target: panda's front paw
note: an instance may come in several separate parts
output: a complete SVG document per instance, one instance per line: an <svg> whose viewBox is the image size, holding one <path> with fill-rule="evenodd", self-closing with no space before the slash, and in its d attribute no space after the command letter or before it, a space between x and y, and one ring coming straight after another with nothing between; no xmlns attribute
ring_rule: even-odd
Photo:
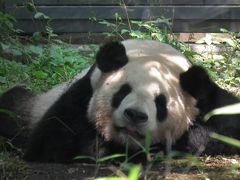
<svg viewBox="0 0 240 180"><path fill-rule="evenodd" d="M214 84L207 73L202 67L198 66L192 66L189 70L181 74L180 75L180 84L183 90L186 91L195 98L198 99L202 98L203 97L207 97L209 93L211 93L212 90L214 86Z"/></svg>
<svg viewBox="0 0 240 180"><path fill-rule="evenodd" d="M188 143L187 147L188 151L192 153L192 154L199 155L203 154L206 149L207 146L210 141L209 131L208 128L198 124L193 125L195 126L190 127L188 134Z"/></svg>

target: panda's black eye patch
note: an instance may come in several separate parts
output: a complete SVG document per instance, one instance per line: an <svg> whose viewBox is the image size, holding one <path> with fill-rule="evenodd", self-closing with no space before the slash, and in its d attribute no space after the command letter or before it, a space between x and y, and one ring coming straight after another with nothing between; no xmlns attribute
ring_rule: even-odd
<svg viewBox="0 0 240 180"><path fill-rule="evenodd" d="M161 94L155 98L156 107L157 111L157 119L160 121L162 121L166 118L167 114L167 102L166 97L162 94Z"/></svg>
<svg viewBox="0 0 240 180"><path fill-rule="evenodd" d="M113 96L112 102L112 106L113 108L117 108L125 97L130 93L131 93L132 89L130 85L128 84L123 84L119 90L119 91L116 92Z"/></svg>

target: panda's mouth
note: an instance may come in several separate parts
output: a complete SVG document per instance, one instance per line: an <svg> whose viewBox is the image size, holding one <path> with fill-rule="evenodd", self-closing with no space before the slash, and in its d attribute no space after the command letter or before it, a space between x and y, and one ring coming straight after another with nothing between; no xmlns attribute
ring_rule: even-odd
<svg viewBox="0 0 240 180"><path fill-rule="evenodd" d="M145 134L144 136L136 127L115 127L116 130L121 133L132 136L133 137L139 139L143 139L145 138Z"/></svg>

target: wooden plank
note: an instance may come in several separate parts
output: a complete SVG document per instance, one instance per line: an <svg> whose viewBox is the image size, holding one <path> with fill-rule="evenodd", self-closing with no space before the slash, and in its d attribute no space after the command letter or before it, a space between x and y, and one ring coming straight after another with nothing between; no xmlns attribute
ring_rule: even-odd
<svg viewBox="0 0 240 180"><path fill-rule="evenodd" d="M205 0L204 3L204 4L209 5L240 5L240 1L238 0Z"/></svg>
<svg viewBox="0 0 240 180"><path fill-rule="evenodd" d="M216 33L221 32L220 29L220 28L224 28L229 30L233 32L239 32L240 26L240 22L238 21L217 20L198 21L184 21L180 20L182 21L176 21L173 28L174 32L188 32L205 33L209 33L213 32Z"/></svg>
<svg viewBox="0 0 240 180"><path fill-rule="evenodd" d="M125 4L128 5L214 5L240 5L240 1L238 0L124 0ZM53 5L57 6L66 5L94 5L92 6L99 5L119 5L121 1L122 0L34 0L35 5ZM13 4L21 5L27 2L31 2L31 0L7 0L7 3L6 1L8 7L12 5Z"/></svg>
<svg viewBox="0 0 240 180"><path fill-rule="evenodd" d="M232 31L239 32L240 26L240 21L222 21L224 20L214 21L211 20L207 21L190 21L176 20L178 21L174 21L173 27L173 31L176 32L203 32L201 33L210 32L219 32L220 28L224 28L228 29ZM73 21L65 20L56 20L51 23L55 33L60 33L58 34L67 33L77 33L84 32L88 33L90 32L94 33L111 32L112 30L105 26L98 23L96 23L89 21L85 21L71 20ZM30 33L38 31L43 31L44 29L44 23L40 23L37 21L24 20L20 20L17 24L17 28L24 30L25 33ZM127 22L124 23L127 24Z"/></svg>
<svg viewBox="0 0 240 180"><path fill-rule="evenodd" d="M37 5L117 5L122 4L123 1L126 5L158 5L171 4L169 5L178 4L203 4L204 2L204 0L86 0L88 1L84 0L34 0L34 4ZM9 4L16 4L20 5L28 1L31 2L31 0L17 0L19 1L13 0L8 0Z"/></svg>
<svg viewBox="0 0 240 180"><path fill-rule="evenodd" d="M5 4L4 3L0 3L0 11L3 11L4 13L5 9L5 5L4 7ZM1 2L1 1L0 0L0 2Z"/></svg>
<svg viewBox="0 0 240 180"><path fill-rule="evenodd" d="M141 6L130 6L127 8L129 19L138 19L147 20L152 19L163 16L166 18L181 19L185 20L200 19L240 19L240 7L232 6L179 6L178 7L174 6L147 6L149 7ZM124 8L116 6L93 7L85 6L63 6L59 7L51 6L38 6L38 11L42 12L49 16L53 19L88 19L92 17L96 17L99 19L114 19L114 14L117 13L123 18L127 18L126 13ZM27 19L32 18L34 14L28 11L23 7L17 7L15 8L6 8L6 11L19 19Z"/></svg>

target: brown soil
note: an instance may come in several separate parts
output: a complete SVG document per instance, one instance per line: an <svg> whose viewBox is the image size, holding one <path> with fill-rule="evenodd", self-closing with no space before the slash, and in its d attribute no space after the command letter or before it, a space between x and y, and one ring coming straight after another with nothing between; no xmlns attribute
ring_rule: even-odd
<svg viewBox="0 0 240 180"><path fill-rule="evenodd" d="M141 179L206 179L204 180L211 179L240 179L240 157L236 156L228 157L218 156L216 157L204 157L189 159L181 159L151 163L142 167L141 175ZM119 176L123 177L127 177L128 172L121 170L120 166L112 165L81 164L47 164L27 163L19 161L15 164L15 168L5 168L0 164L0 180L6 179L27 180L69 180L94 179L98 177Z"/></svg>

